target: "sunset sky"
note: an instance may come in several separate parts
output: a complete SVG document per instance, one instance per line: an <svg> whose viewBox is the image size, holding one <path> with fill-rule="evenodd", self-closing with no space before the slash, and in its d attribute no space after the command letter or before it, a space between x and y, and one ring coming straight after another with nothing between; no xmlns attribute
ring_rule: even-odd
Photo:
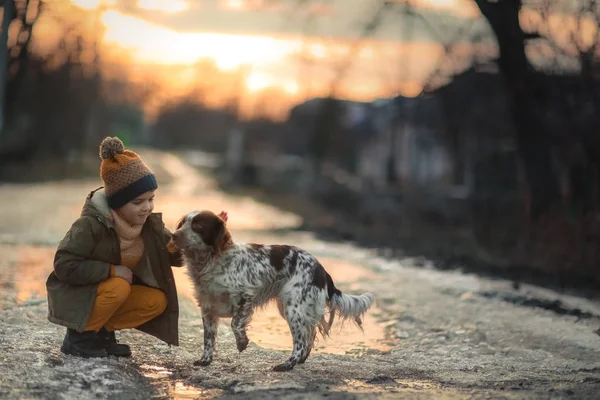
<svg viewBox="0 0 600 400"><path fill-rule="evenodd" d="M394 0L394 6L387 10L376 32L366 40L358 40L362 29L375 13L378 2L373 0L55 0L51 3L62 17L78 20L99 40L99 49L106 74L115 77L128 71L127 79L143 83L151 81L161 89L153 101L155 105L196 89L207 103L218 106L230 101L234 94L239 95L244 114L254 114L267 106L280 117L294 104L305 99L330 94L333 82L337 82L334 96L363 101L400 94L408 96L417 95L434 70L441 66L441 76L449 76L471 65L474 60L486 60L496 56L497 49L489 28L473 0ZM575 4L569 0L561 0L558 12L551 16L542 31L555 39L566 53L573 52L572 39L577 23L567 6ZM61 38L61 23L48 18L36 25L34 33L41 47ZM528 46L528 55L534 64L554 56L546 43ZM520 13L523 27L539 27L541 15L529 5ZM595 22L583 21L580 43L589 43L596 35ZM401 11L406 1L411 1L420 17L408 17ZM444 57L442 42L457 42L451 59ZM341 70L344 78L336 81Z"/></svg>
<svg viewBox="0 0 600 400"><path fill-rule="evenodd" d="M408 20L398 11L388 10L375 36L362 42L353 57L351 50L365 24L374 13L377 2L368 0L340 0L308 1L300 8L298 0L71 0L71 6L65 8L65 13L79 11L93 15L97 12L104 30L100 38L105 60L115 60L115 54L127 54L127 63L134 64L137 70L171 71L161 78L168 87L182 89L213 78L192 68L197 63L209 60L225 75L242 77L242 90L247 98L256 98L267 93L272 97L276 91L282 99L275 99L280 107L310 97L327 94L340 66L349 66L335 95L365 101L400 93L413 96L418 93L424 80L436 66L442 54L440 38L450 38L459 27L469 23L471 32L487 30L472 0L415 0L411 1L428 20L438 26L432 29L417 19ZM458 47L466 65L472 57L473 47L465 44Z"/></svg>

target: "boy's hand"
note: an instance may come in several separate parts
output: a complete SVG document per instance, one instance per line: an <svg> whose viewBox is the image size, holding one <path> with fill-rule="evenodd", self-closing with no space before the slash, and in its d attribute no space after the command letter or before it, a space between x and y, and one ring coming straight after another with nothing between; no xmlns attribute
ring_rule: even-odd
<svg viewBox="0 0 600 400"><path fill-rule="evenodd" d="M223 211L221 211L221 212L218 216L226 222L228 221L228 216L227 212Z"/></svg>
<svg viewBox="0 0 600 400"><path fill-rule="evenodd" d="M115 265L114 271L114 275L115 277L119 277L125 279L130 285L132 282L133 276L132 271L128 268L122 265Z"/></svg>

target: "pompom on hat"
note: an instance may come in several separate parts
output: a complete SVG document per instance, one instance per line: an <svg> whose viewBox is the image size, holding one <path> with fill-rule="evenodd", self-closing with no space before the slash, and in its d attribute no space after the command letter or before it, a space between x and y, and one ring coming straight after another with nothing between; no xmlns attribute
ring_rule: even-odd
<svg viewBox="0 0 600 400"><path fill-rule="evenodd" d="M135 152L125 149L123 142L118 137L107 137L100 143L100 157L102 160L100 170L100 175L103 182L109 206L113 209L118 209L139 196L149 191L157 190L158 186L156 178L150 169Z"/></svg>

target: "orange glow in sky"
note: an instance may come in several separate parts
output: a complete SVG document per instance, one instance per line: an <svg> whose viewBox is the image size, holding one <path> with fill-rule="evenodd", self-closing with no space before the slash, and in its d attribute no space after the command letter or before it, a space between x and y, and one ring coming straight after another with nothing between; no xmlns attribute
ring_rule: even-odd
<svg viewBox="0 0 600 400"><path fill-rule="evenodd" d="M441 11L446 11L458 15L466 17L475 17L480 15L480 11L473 0L391 0L398 3L409 3L418 7L434 9Z"/></svg>
<svg viewBox="0 0 600 400"><path fill-rule="evenodd" d="M137 7L143 9L163 12L168 13L178 13L187 10L189 7L187 2L183 0L137 0ZM116 5L117 0L71 0L72 3L81 8L88 10L93 10L99 7L107 7Z"/></svg>
<svg viewBox="0 0 600 400"><path fill-rule="evenodd" d="M181 32L120 11L115 6L117 0L70 0L74 5L87 10L99 9L104 29L101 46L104 60L111 59L112 65L134 63L137 69L144 68L154 71L153 76L169 86L169 92L182 94L192 86L213 88L213 104L224 103L232 90L242 90L248 97L274 103L274 107L284 108L309 97L327 95L335 78L333 67L346 64L350 65L344 80L333 95L364 101L396 95L399 91L405 95L416 95L420 90L422 81L434 67L442 52L440 44L429 42L402 43L391 41L363 40L358 53L351 55L352 41L343 39L305 38L299 35L283 35L201 32ZM186 0L138 0L135 6L146 10L172 14L183 13L191 6ZM462 8L468 0L409 0L416 5L447 10L454 10L458 13L468 12L469 8ZM265 0L220 0L219 5L224 9L246 12L251 9L259 9L269 6ZM195 67L209 60L220 72L203 70ZM127 61L116 59L124 50L127 55ZM170 96L161 90L163 97Z"/></svg>
<svg viewBox="0 0 600 400"><path fill-rule="evenodd" d="M247 6L246 1L242 0L222 0L221 3L222 3L224 7L237 10L241 10L246 8Z"/></svg>
<svg viewBox="0 0 600 400"><path fill-rule="evenodd" d="M163 64L193 64L204 58L212 58L221 69L234 69L246 64L257 65L269 65L282 60L286 57L298 51L302 43L265 36L257 36L211 33L189 33L179 32L150 23L140 18L129 16L114 10L109 10L102 15L102 22L106 25L105 41L129 48L139 61Z"/></svg>
<svg viewBox="0 0 600 400"><path fill-rule="evenodd" d="M100 6L111 6L115 5L117 0L71 0L72 3L81 8L88 10L93 10L99 7Z"/></svg>

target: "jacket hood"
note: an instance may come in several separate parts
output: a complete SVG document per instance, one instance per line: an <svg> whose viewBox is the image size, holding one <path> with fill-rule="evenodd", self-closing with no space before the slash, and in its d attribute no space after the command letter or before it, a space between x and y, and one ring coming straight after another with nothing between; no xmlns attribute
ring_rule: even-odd
<svg viewBox="0 0 600 400"><path fill-rule="evenodd" d="M103 188L98 188L90 193L87 197L80 216L84 216L99 217L105 219L112 220L110 208L108 204L107 197Z"/></svg>
<svg viewBox="0 0 600 400"><path fill-rule="evenodd" d="M114 227L112 217L111 211L103 186L91 192L86 199L80 216L86 216L96 218L109 227ZM159 231L162 231L162 213L151 213L147 221L154 221L159 224L154 227Z"/></svg>

